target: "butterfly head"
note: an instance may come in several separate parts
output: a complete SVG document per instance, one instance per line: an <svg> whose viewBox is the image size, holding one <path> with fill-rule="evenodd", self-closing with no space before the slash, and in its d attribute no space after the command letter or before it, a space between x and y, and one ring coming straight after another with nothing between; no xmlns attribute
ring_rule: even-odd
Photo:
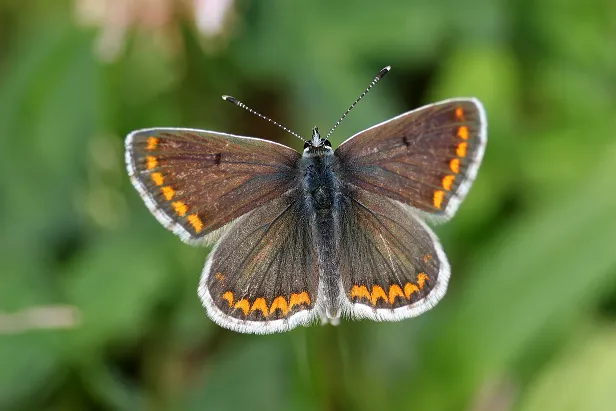
<svg viewBox="0 0 616 411"><path fill-rule="evenodd" d="M315 126L312 131L312 139L305 141L304 147L304 151L313 153L319 151L331 151L331 143L326 139L322 139L319 132L318 127Z"/></svg>

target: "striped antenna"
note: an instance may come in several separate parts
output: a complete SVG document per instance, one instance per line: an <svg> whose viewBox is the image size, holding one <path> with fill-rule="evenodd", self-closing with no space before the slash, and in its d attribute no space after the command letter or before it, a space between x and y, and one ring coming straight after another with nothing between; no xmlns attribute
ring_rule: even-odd
<svg viewBox="0 0 616 411"><path fill-rule="evenodd" d="M377 75L370 84L367 88L355 101L347 110L336 123L333 127L328 133L325 138L326 141L333 132L340 124L343 120L348 114L357 104L371 89L375 84L391 70L391 66L386 66L385 68L381 69Z"/></svg>
<svg viewBox="0 0 616 411"><path fill-rule="evenodd" d="M223 95L222 98L223 100L228 101L238 106L263 119L268 121L305 142L306 140L296 133L282 125L261 114L250 108L240 101L235 98L231 96Z"/></svg>

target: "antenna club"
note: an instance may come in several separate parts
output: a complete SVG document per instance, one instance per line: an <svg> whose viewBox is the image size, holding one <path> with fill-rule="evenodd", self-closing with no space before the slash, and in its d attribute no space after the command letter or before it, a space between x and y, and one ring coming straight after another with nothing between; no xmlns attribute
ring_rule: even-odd
<svg viewBox="0 0 616 411"><path fill-rule="evenodd" d="M222 98L223 100L228 101L232 103L237 104L238 102L239 101L235 98L231 96L225 95L223 95Z"/></svg>
<svg viewBox="0 0 616 411"><path fill-rule="evenodd" d="M391 70L391 66L387 66L380 70L380 71L377 76L377 77L379 80L384 76Z"/></svg>

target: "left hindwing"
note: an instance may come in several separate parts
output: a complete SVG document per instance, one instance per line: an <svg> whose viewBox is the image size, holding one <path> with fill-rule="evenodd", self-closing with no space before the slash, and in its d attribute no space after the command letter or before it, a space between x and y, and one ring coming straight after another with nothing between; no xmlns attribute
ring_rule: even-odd
<svg viewBox="0 0 616 411"><path fill-rule="evenodd" d="M318 313L317 307L319 278L316 252L308 220L296 189L250 212L233 223L230 228L222 237L208 257L199 286L199 294L210 317L221 326L240 332L264 334L289 330L299 325L308 324Z"/></svg>
<svg viewBox="0 0 616 411"><path fill-rule="evenodd" d="M379 321L394 321L416 316L433 307L445 293L450 273L450 266L437 238L427 226L413 215L403 204L358 188L350 187L345 194L345 209L341 214L340 276L346 297L343 301L344 312L355 318L368 318Z"/></svg>
<svg viewBox="0 0 616 411"><path fill-rule="evenodd" d="M360 132L340 145L335 152L343 165L348 182L358 187L399 201L429 214L437 219L444 220L451 218L466 195L476 175L484 153L487 139L485 112L480 102L473 98L448 100L422 107Z"/></svg>

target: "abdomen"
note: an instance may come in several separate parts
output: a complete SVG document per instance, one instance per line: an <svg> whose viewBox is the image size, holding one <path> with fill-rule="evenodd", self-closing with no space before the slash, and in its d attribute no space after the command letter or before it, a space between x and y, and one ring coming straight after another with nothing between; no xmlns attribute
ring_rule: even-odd
<svg viewBox="0 0 616 411"><path fill-rule="evenodd" d="M303 181L305 208L308 213L318 258L319 272L319 298L324 315L329 318L337 318L340 314L340 305L339 301L341 286L339 271L339 251L340 232L338 216L341 210L341 204L342 198L337 174L339 169L337 161L332 152L323 156L303 157L301 167Z"/></svg>

